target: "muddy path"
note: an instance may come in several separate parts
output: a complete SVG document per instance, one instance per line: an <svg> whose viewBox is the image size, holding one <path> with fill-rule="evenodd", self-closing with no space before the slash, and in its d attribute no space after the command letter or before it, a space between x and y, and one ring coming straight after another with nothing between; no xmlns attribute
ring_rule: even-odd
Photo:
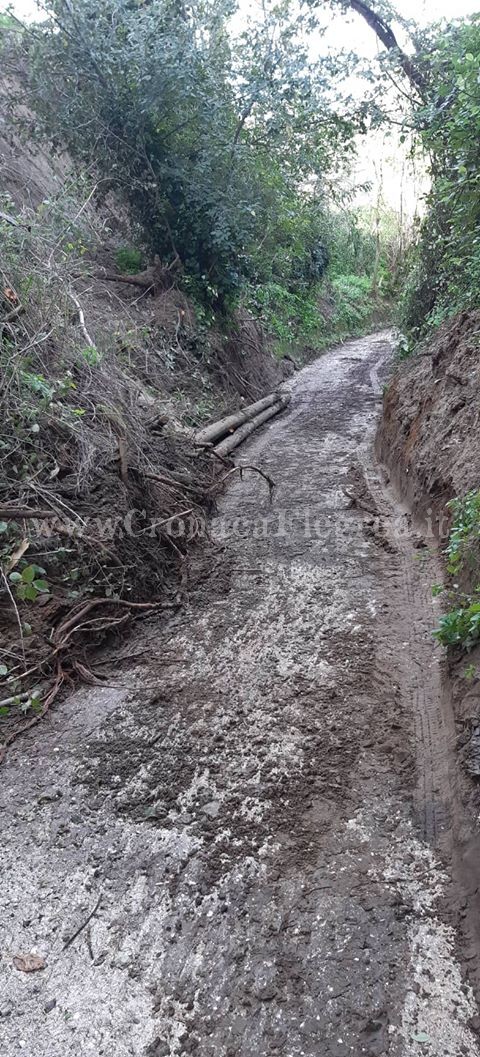
<svg viewBox="0 0 480 1057"><path fill-rule="evenodd" d="M4 1057L156 1057L191 1054L201 1057L393 1057L478 1055L476 1007L463 970L456 910L462 901L451 867L455 795L452 725L440 688L439 655L430 637L435 618L430 587L438 578L436 559L390 494L373 454L373 437L391 351L388 334L380 334L333 349L291 381L291 407L241 451L239 461L257 464L277 483L271 504L265 482L255 474L231 483L214 525L214 569L167 627L151 622L114 657L110 687L73 693L44 726L15 746L2 770L2 922L0 1032ZM12 966L13 955L33 951L45 957L45 969L26 975Z"/></svg>

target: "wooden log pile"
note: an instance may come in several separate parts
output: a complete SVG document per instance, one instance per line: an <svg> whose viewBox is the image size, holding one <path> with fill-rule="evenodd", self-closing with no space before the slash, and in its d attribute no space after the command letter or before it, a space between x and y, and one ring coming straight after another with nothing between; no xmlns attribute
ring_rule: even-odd
<svg viewBox="0 0 480 1057"><path fill-rule="evenodd" d="M248 406L240 411L226 417L198 431L195 438L195 442L198 446L211 448L217 455L224 457L228 455L261 425L272 417L280 412L288 405L291 397L287 394L280 394L276 392Z"/></svg>

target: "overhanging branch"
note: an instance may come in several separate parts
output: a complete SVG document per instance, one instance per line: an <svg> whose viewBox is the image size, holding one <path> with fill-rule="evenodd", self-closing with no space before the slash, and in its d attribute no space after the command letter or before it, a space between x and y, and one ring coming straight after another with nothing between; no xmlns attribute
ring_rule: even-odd
<svg viewBox="0 0 480 1057"><path fill-rule="evenodd" d="M408 79L422 96L427 88L427 82L423 73L400 47L393 31L386 21L362 0L347 0L348 6L362 17L376 34L387 50L396 52L399 64Z"/></svg>

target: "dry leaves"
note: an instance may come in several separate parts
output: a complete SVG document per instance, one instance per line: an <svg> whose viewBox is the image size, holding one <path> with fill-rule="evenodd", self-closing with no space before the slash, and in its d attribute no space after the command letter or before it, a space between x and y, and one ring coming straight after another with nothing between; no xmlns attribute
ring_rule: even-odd
<svg viewBox="0 0 480 1057"><path fill-rule="evenodd" d="M32 952L32 953L13 955L13 964L16 969L23 972L33 972L41 970L45 967L45 960L42 956Z"/></svg>

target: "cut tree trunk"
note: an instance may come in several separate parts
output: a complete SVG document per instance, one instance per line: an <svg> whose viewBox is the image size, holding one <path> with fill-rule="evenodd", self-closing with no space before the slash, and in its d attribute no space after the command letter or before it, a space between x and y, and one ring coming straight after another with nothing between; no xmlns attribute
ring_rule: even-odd
<svg viewBox="0 0 480 1057"><path fill-rule="evenodd" d="M226 456L239 445L263 423L283 410L288 404L290 400L290 396L286 395L280 398L272 405L267 408L250 420L239 426L232 435L227 437L213 448L215 453L222 457Z"/></svg>
<svg viewBox="0 0 480 1057"><path fill-rule="evenodd" d="M232 432L244 423L251 420L259 413L265 409L275 404L279 401L280 397L278 393L274 393L244 408L240 411L230 415L202 429L196 434L195 443L201 446L206 446L211 444Z"/></svg>

